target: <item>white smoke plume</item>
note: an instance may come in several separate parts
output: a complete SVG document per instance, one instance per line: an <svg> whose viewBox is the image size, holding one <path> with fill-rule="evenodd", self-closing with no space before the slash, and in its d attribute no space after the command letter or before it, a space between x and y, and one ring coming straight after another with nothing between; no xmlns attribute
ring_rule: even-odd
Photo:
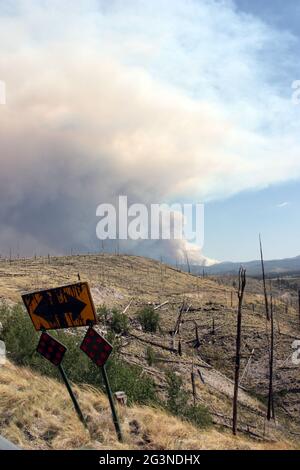
<svg viewBox="0 0 300 470"><path fill-rule="evenodd" d="M292 40L290 36L273 30L254 18L238 14L232 1L127 1L19 1L0 2L0 79L6 82L6 105L0 107L0 217L0 253L7 254L10 247L25 254L54 252L64 253L72 248L77 251L98 249L99 242L96 238L96 207L103 202L114 202L119 194L126 194L131 200L148 204L184 200L203 202L229 196L245 189L261 187L300 176L299 150L296 144L298 131L292 121L297 110L290 106L289 97L283 98L269 73L273 66L267 58L270 47L277 47L278 56L283 57ZM195 263L204 260L198 248L176 244L141 243L123 250L159 257L162 251L174 259L187 249Z"/></svg>

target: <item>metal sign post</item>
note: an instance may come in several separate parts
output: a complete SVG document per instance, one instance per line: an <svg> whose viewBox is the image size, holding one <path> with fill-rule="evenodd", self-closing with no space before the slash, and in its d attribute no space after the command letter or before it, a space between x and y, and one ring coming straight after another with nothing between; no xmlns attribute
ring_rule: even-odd
<svg viewBox="0 0 300 470"><path fill-rule="evenodd" d="M80 407L78 402L76 398L63 368L61 364L60 363L58 367L66 387L68 391L72 401L77 414L80 420L87 429L87 424Z"/></svg>
<svg viewBox="0 0 300 470"><path fill-rule="evenodd" d="M73 403L75 409L79 418L86 428L88 428L82 412L73 391L63 368L61 364L64 356L67 350L67 348L62 344L45 332L44 331L41 335L37 348L37 352L39 353L59 369L65 385L67 389Z"/></svg>
<svg viewBox="0 0 300 470"><path fill-rule="evenodd" d="M111 353L113 348L111 344L107 341L91 327L86 334L80 347L81 350L86 353L91 360L97 365L101 368L102 375L105 385L111 409L114 424L117 436L119 441L122 442L123 440L120 423L115 406L113 397L108 378L105 366L106 361Z"/></svg>
<svg viewBox="0 0 300 470"><path fill-rule="evenodd" d="M119 419L116 410L112 393L107 374L106 369L104 364L101 368L102 375L105 385L111 409L114 424L117 436L119 441L122 442L123 440Z"/></svg>

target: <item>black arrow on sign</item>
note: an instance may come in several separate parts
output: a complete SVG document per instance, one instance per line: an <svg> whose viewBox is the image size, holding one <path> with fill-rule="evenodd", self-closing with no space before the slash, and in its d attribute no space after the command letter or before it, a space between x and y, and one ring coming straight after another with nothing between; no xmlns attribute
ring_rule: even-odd
<svg viewBox="0 0 300 470"><path fill-rule="evenodd" d="M36 308L34 314L44 319L49 323L55 323L57 319L62 327L67 327L68 325L65 318L67 314L71 314L73 322L77 320L80 316L86 304L80 300L67 294L64 295L65 301L60 303L56 295L45 293L42 299Z"/></svg>

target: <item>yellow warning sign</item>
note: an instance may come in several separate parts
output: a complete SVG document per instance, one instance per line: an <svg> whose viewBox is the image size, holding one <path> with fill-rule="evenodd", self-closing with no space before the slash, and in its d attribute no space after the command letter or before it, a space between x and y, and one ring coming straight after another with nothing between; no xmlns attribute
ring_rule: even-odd
<svg viewBox="0 0 300 470"><path fill-rule="evenodd" d="M36 291L23 294L22 298L36 330L38 331L43 330L69 328L85 326L90 326L96 323L96 314L94 305L88 283L84 282L79 282L74 284L43 290Z"/></svg>

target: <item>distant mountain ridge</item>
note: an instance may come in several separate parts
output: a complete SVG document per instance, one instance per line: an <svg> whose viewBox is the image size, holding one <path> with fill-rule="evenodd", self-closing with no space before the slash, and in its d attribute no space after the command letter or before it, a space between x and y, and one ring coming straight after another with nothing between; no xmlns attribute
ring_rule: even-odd
<svg viewBox="0 0 300 470"><path fill-rule="evenodd" d="M213 265L204 269L211 274L215 274L236 273L241 265L247 269L247 274L254 276L261 275L261 260L253 260L255 261L243 262L224 262ZM300 255L295 257L276 260L267 260L264 262L266 274L271 275L276 275L292 273L300 273Z"/></svg>
<svg viewBox="0 0 300 470"><path fill-rule="evenodd" d="M254 261L242 262L225 262L217 263L211 266L193 266L191 271L195 273L197 272L202 273L204 269L207 274L217 275L220 274L236 274L238 271L241 265L246 268L248 275L255 276L260 276L262 271L261 266L261 260L252 260ZM276 260L267 260L264 262L265 266L265 271L267 275L271 276L275 276L293 274L300 274L300 255L295 257Z"/></svg>

